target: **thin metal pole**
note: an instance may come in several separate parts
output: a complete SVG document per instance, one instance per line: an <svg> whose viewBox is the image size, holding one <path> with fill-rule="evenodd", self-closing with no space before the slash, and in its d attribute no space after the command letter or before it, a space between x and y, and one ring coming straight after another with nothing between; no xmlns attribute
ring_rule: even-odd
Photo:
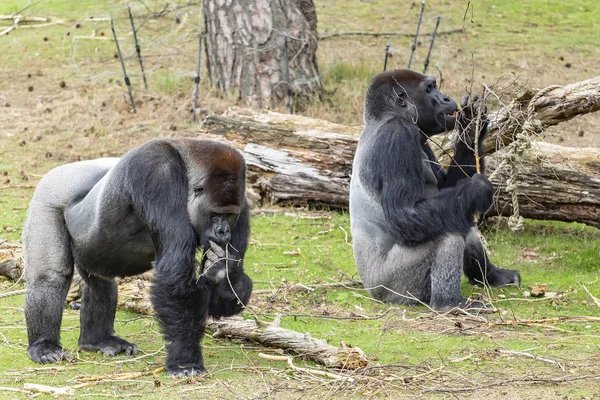
<svg viewBox="0 0 600 400"><path fill-rule="evenodd" d="M200 76L201 56L202 42L203 36L201 33L199 36L199 43L197 63L196 74L194 81L193 100L193 110L192 121L196 122L196 117L197 103L199 88Z"/></svg>
<svg viewBox="0 0 600 400"><path fill-rule="evenodd" d="M420 13L419 17L416 31L412 46L411 47L411 52L407 68L410 69L410 68L412 61L413 55L415 51L421 23L425 5L425 0L422 0Z"/></svg>
<svg viewBox="0 0 600 400"><path fill-rule="evenodd" d="M135 42L136 51L138 56L138 58L140 65L143 78L144 86L146 90L148 89L147 84L144 67L143 64L141 53L141 49L139 45L135 26L130 7L128 6L129 17L132 29Z"/></svg>
<svg viewBox="0 0 600 400"><path fill-rule="evenodd" d="M111 28L117 49L118 54L121 64L123 70L124 78L125 83L128 89L130 99L132 107L134 113L136 113L135 105L132 93L130 81L128 77L118 41L113 21L112 16L110 16L110 22Z"/></svg>
<svg viewBox="0 0 600 400"><path fill-rule="evenodd" d="M390 46L390 43L388 43L387 45L386 43L385 53L384 64L383 71L386 71L388 58Z"/></svg>
<svg viewBox="0 0 600 400"><path fill-rule="evenodd" d="M290 113L293 114L293 102L291 86L290 82L289 67L288 44L287 36L285 36L284 39L284 46L285 68L285 75L287 84L288 106L289 104Z"/></svg>
<svg viewBox="0 0 600 400"><path fill-rule="evenodd" d="M424 66L423 74L425 74L429 65L430 57L433 46L435 41L436 35L440 22L441 17L439 16L438 15L435 27L432 35L432 39L429 48L427 56L425 61Z"/></svg>

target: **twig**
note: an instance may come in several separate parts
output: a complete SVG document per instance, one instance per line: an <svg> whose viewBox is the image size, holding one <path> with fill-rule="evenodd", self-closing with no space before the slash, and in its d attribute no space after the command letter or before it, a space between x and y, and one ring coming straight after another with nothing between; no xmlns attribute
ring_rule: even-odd
<svg viewBox="0 0 600 400"><path fill-rule="evenodd" d="M21 13L29 8L30 8L40 3L41 3L42 0L39 0L32 3L30 3L19 10L12 14L13 17Z"/></svg>
<svg viewBox="0 0 600 400"><path fill-rule="evenodd" d="M422 20L422 18L425 6L425 0L421 0L421 7L417 26L415 35L411 47L411 51L409 59L407 68L410 69L413 56L416 49L417 41Z"/></svg>
<svg viewBox="0 0 600 400"><path fill-rule="evenodd" d="M7 185L5 186L0 186L0 189L29 189L37 187L34 185Z"/></svg>
<svg viewBox="0 0 600 400"><path fill-rule="evenodd" d="M27 394L31 394L32 392L33 391L23 389L8 387L0 386L0 391L7 391L23 393Z"/></svg>
<svg viewBox="0 0 600 400"><path fill-rule="evenodd" d="M482 385L460 388L439 387L435 388L425 389L422 393L438 392L453 393L462 392L466 392L484 389L497 386L504 386L513 383L560 383L591 379L598 379L599 376L595 374L587 374L589 375L571 376L567 376L556 378L544 378L534 377L512 378Z"/></svg>
<svg viewBox="0 0 600 400"><path fill-rule="evenodd" d="M364 288L364 287L361 281L354 280L352 281L331 283L323 284L307 285L301 284L297 284L289 286L283 286L279 288L274 289L260 290L254 290L253 293L254 295L259 294L267 294L272 293L279 290L284 290L288 292L300 292L305 291L312 292L316 290L322 289L337 288Z"/></svg>
<svg viewBox="0 0 600 400"><path fill-rule="evenodd" d="M520 356L533 359L536 360L545 362L557 365L560 368L564 371L565 370L564 366L560 362L550 359L537 356L527 352L523 352L510 350L499 350L500 353L509 355Z"/></svg>
<svg viewBox="0 0 600 400"><path fill-rule="evenodd" d="M600 300L591 294L590 292L584 284L580 284L587 293L595 304L596 306L600 307Z"/></svg>
<svg viewBox="0 0 600 400"><path fill-rule="evenodd" d="M355 379L351 377L336 374L325 371L315 369L299 367L294 365L292 357L284 356L278 356L261 353L259 353L258 356L264 359L276 361L287 361L288 366L295 371L307 373L320 376L323 376L335 379L341 379L346 380L349 382L354 382Z"/></svg>
<svg viewBox="0 0 600 400"><path fill-rule="evenodd" d="M44 385L29 383L25 383L23 388L24 390L48 394L55 396L64 395L71 395L78 389L97 385L104 382L111 382L116 380L120 381L124 380L128 380L144 376L155 375L165 370L165 367L161 367L152 371L115 374L78 379L82 383L75 385L63 387L55 387Z"/></svg>
<svg viewBox="0 0 600 400"><path fill-rule="evenodd" d="M13 24L9 27L0 33L0 37L1 36L8 34L11 31L17 28L18 24L19 24L20 18L15 18Z"/></svg>
<svg viewBox="0 0 600 400"><path fill-rule="evenodd" d="M19 295L24 294L26 293L26 289L21 289L23 290L18 290L10 292L2 293L0 293L0 298L10 297Z"/></svg>
<svg viewBox="0 0 600 400"><path fill-rule="evenodd" d="M114 380L133 379L144 376L152 375L156 375L161 372L165 371L165 367L161 367L151 371L119 373L101 376L96 376L83 378L79 378L78 381L83 382L94 382L108 380Z"/></svg>
<svg viewBox="0 0 600 400"><path fill-rule="evenodd" d="M382 36L390 36L413 37L415 34L400 32L375 32L353 31L347 32L339 32L327 35L320 36L318 40L323 40L337 37L348 36L373 36L377 37ZM458 33L462 33L464 30L464 28L458 28L445 31L437 32L436 36L453 34ZM420 33L419 36L433 36L433 32L429 33Z"/></svg>

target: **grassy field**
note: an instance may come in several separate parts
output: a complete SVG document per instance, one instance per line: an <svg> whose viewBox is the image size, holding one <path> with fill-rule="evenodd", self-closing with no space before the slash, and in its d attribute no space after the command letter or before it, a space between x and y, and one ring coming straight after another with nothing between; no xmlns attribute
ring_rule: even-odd
<svg viewBox="0 0 600 400"><path fill-rule="evenodd" d="M258 352L275 353L259 346L208 337L203 341L208 377L173 380L163 373L117 381L108 379L96 385L75 390L73 397L191 398L200 395L221 398L484 398L520 399L525 398L600 398L600 307L594 298L600 297L600 231L577 224L527 221L525 232L509 232L502 221L490 221L483 228L494 263L521 271L523 287L499 289L474 288L464 281L463 294L483 298L496 306L499 312L473 317L437 315L422 307L391 306L370 300L364 290L319 290L302 293L276 291L282 281L307 284L338 282L356 278L347 213L295 211L258 212L253 218L251 244L245 264L258 289L273 289L272 294L255 296L244 316L272 320L277 313L283 314L282 326L339 344L340 340L364 350L372 367L350 374L355 382L323 378L286 369L284 363L259 359ZM198 30L203 25L197 4L177 10L156 1L130 3L138 18L140 35L150 89L143 91L124 1L60 1L37 2L23 14L62 19L59 25L14 30L0 40L0 236L18 241L30 197L39 178L53 166L81 159L118 155L154 137L198 136L199 126L189 122ZM467 2L428 0L421 31L432 31L436 15L443 15L441 31L467 27L466 32L438 36L429 73L443 76L442 90L458 99L466 87L478 87L482 82L506 84L508 94L520 86L537 87L574 82L598 75L600 7L593 1L478 1L467 11ZM82 378L125 372L148 372L164 365L164 344L154 319L119 310L116 332L136 343L142 352L135 359L77 352L78 314L66 309L62 333L63 345L77 356L77 363L42 367L27 359L22 295L0 299L0 398L29 398L30 394L11 392L4 388L22 389L26 382L62 387L78 385ZM363 94L370 77L381 70L385 43L392 43L391 67L407 65L411 36L347 36L321 39L318 58L326 90L324 98L304 111L306 115L352 125L361 124ZM410 2L317 0L320 36L341 32L414 32L419 6ZM551 129L549 140L577 146L600 146L599 116L591 114ZM128 97L106 19L109 12L113 15L133 85L138 114L129 114ZM233 100L218 94L207 82L204 69L199 103L205 113L222 112ZM22 9L27 2L6 0L0 4L0 14L10 14ZM540 299L528 296L528 286L547 283L549 295ZM422 68L428 41L424 40L416 50L414 67ZM0 280L0 294L24 288L22 284ZM319 368L297 356L295 365Z"/></svg>

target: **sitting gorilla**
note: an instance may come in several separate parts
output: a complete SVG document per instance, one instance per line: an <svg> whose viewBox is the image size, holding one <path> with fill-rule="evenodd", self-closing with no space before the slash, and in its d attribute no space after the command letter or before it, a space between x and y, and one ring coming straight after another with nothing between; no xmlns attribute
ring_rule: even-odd
<svg viewBox="0 0 600 400"><path fill-rule="evenodd" d="M461 269L472 283L479 282L497 286L520 283L519 272L499 268L489 261L474 225L473 215L487 211L493 200L493 187L484 175L476 174L475 167L474 143L475 131L473 120L480 105L476 97L464 98L458 117L459 136L463 139L456 142L454 159L446 172L440 165L427 142L428 137L452 129L457 121L457 103L438 91L435 78L408 70L397 69L381 73L372 79L366 94L364 116L365 124L354 159L350 193L350 215L355 259L360 277L370 294L378 300L399 303L428 303L433 309L443 311L455 308L486 308L482 303L469 301L460 295ZM487 133L487 117L484 110L479 134L480 144Z"/></svg>
<svg viewBox="0 0 600 400"><path fill-rule="evenodd" d="M136 346L114 335L114 322L117 299L115 277L136 275L154 267L155 284L152 290L152 302L167 342L167 372L172 375L192 375L205 373L200 345L207 316L226 316L239 312L250 298L253 283L244 272L242 264L249 234L249 211L245 196L246 166L242 155L232 147L218 142L188 139L152 140L120 158L108 158L79 162L57 167L44 176L34 192L24 232L25 275L27 284L25 312L29 344L28 353L32 360L42 363L73 359L60 345L60 330L64 301L76 266L85 283L81 303L79 347L84 350L101 351L108 357L119 353L136 354ZM203 246L203 271L196 270L196 249Z"/></svg>

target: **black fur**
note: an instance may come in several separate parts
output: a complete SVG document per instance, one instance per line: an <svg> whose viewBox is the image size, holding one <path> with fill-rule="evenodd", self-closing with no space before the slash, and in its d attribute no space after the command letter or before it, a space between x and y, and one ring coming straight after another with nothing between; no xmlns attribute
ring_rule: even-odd
<svg viewBox="0 0 600 400"><path fill-rule="evenodd" d="M150 268L154 259L155 281L152 292L152 302L167 342L167 371L175 375L192 375L205 372L200 345L207 316L226 316L239 312L249 300L253 281L244 273L243 264L249 232L249 212L245 200L245 166L241 154L231 147L215 142L182 139L152 141L128 153L118 162L100 160L63 166L47 175L34 195L25 233L26 268L28 276L26 311L31 357L36 362L55 362L68 357L59 344L59 332L62 307L75 262L85 283L81 307L81 331L78 347L85 350L100 351L110 356L120 353L136 354L136 346L114 335L114 321L118 289L113 277L138 274ZM219 260L213 268L226 274L221 281L214 282L204 276L196 276L196 249L202 246L206 252L210 239L229 250L229 260ZM49 260L50 270L35 262L43 257L34 242L48 239L55 243L56 232L63 232L63 244L59 250L65 254L61 259ZM38 215L43 206L64 211L65 218L49 220ZM51 309L42 309L42 303L52 304ZM52 223L49 227L37 226L42 223Z"/></svg>
<svg viewBox="0 0 600 400"><path fill-rule="evenodd" d="M518 284L520 279L518 272L498 268L489 261L474 227L473 217L486 211L493 202L493 187L484 175L476 173L474 148L475 134L474 120L481 105L476 97L464 98L457 118L453 116L458 107L456 103L437 89L434 78L407 70L391 70L374 77L367 91L365 102L365 125L356 153L350 192L350 211L356 260L359 273L370 293L381 301L410 302L410 295L438 309L446 309L469 304L460 295L460 270L464 272L471 282L485 282L493 285ZM452 162L447 170L440 165L427 141L429 137L452 128L456 122L461 140L457 141ZM482 108L479 130L479 155L488 124L486 110Z"/></svg>

